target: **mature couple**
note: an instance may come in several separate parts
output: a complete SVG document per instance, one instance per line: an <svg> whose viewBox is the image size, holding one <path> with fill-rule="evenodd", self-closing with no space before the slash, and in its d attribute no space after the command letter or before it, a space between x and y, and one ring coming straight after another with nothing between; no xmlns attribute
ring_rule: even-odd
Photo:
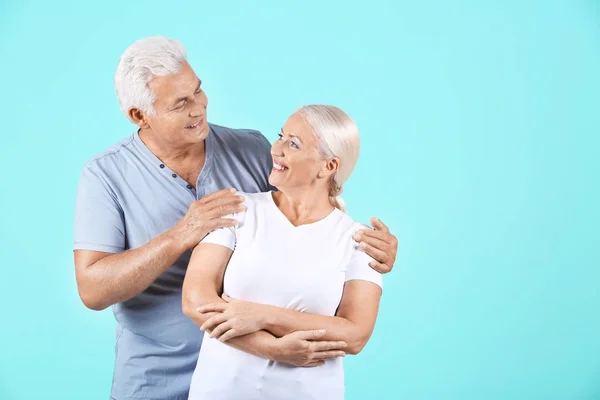
<svg viewBox="0 0 600 400"><path fill-rule="evenodd" d="M207 123L207 98L200 81L186 60L186 51L179 42L155 36L135 42L122 54L115 76L116 93L124 114L140 128L132 135L90 160L83 168L77 193L75 216L75 268L80 297L86 306L97 311L112 305L117 322L115 365L111 398L122 399L342 399L344 394L342 355L357 353L364 347L374 327L381 294L382 274L392 270L398 243L382 222L372 219L373 229L355 223L345 212L339 195L357 160L359 151L359 131L351 118L335 106L312 105L302 107L288 118L272 146L258 131L227 128Z"/></svg>

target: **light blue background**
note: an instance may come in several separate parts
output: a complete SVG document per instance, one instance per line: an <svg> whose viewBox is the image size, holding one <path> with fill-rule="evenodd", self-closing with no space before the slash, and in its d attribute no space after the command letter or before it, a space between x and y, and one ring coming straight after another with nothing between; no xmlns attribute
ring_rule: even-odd
<svg viewBox="0 0 600 400"><path fill-rule="evenodd" d="M80 168L87 159L132 132L133 127L120 112L111 82L119 55L133 40L157 33L182 40L209 96L210 121L228 126L261 129L272 141L288 115L303 103L332 103L348 111L358 122L363 137L362 158L344 193L352 217L366 222L374 214L384 220L401 240L395 272L387 276L381 312L374 335L362 355L346 358L348 399L600 399L600 249L599 241L600 6L596 1L371 1L352 4L347 1L231 1L57 2L4 0L0 7L0 92L2 181L0 247L1 260L0 399L107 399L112 375L114 324L110 310L99 313L87 310L78 300L72 263L72 223L74 195Z"/></svg>

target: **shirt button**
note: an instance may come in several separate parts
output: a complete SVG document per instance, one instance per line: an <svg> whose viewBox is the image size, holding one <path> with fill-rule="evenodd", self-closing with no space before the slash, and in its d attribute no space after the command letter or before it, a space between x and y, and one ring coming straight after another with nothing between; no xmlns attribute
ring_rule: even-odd
<svg viewBox="0 0 600 400"><path fill-rule="evenodd" d="M192 185L188 184L187 187L188 189L192 189L194 187Z"/></svg>
<svg viewBox="0 0 600 400"><path fill-rule="evenodd" d="M161 169L166 167L165 166L164 164L160 164L160 166L159 166Z"/></svg>
<svg viewBox="0 0 600 400"><path fill-rule="evenodd" d="M172 177L175 178L178 176L176 174L172 174Z"/></svg>

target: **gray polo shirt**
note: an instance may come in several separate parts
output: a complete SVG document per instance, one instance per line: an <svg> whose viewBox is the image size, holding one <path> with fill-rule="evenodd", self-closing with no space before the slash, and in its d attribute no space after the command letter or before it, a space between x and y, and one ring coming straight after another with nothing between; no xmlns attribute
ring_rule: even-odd
<svg viewBox="0 0 600 400"><path fill-rule="evenodd" d="M259 132L251 130L235 130L211 124L206 143L206 159L195 188L178 176L158 159L142 142L137 132L93 158L83 167L77 192L74 227L74 249L80 249L116 253L139 247L170 228L184 216L192 202L218 190L231 187L249 193L269 191L268 176L272 167L269 141ZM134 399L186 400L202 339L202 332L182 311L182 284L191 252L188 251L147 289L136 297L112 307L117 322L115 364L111 398L120 400Z"/></svg>

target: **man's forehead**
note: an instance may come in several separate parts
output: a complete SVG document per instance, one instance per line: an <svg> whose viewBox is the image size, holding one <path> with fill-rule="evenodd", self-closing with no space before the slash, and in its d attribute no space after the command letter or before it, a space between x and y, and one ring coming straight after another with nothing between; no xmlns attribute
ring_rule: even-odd
<svg viewBox="0 0 600 400"><path fill-rule="evenodd" d="M201 82L195 74L187 75L180 75L177 73L161 77L154 77L149 83L149 87L157 97L166 98L176 98L188 96L192 93L196 91L201 84Z"/></svg>

